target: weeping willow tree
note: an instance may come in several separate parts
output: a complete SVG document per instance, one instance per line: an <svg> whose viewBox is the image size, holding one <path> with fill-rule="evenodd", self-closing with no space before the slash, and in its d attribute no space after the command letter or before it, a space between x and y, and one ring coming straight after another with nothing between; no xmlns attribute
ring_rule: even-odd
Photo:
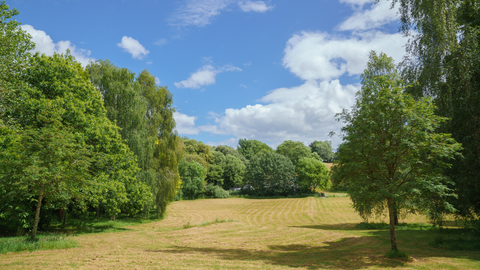
<svg viewBox="0 0 480 270"><path fill-rule="evenodd" d="M158 219L164 215L167 204L172 201L180 185L177 165L183 154L182 141L174 130L175 122L173 118L172 95L167 88L155 85L155 77L145 70L136 77L134 73L127 69L117 67L107 60L100 60L87 67L92 82L101 93L107 110L107 116L121 128L122 138L126 140L127 144L137 157L139 171L137 178L149 185L156 201L154 203Z"/></svg>

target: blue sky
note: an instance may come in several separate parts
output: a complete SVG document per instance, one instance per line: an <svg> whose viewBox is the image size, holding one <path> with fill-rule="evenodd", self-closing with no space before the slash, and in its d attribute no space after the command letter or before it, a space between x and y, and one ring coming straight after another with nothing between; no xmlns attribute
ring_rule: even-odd
<svg viewBox="0 0 480 270"><path fill-rule="evenodd" d="M128 68L137 74L146 68L156 77L159 85L168 87L174 96L175 117L179 134L212 145L224 144L236 147L239 138L257 139L274 147L286 140L302 141L305 145L315 140L332 140L334 147L342 141L337 137L327 137L330 131L339 132L342 125L334 120L334 114L352 106L359 87L359 76L367 64L369 50L383 52L400 62L404 54L407 38L398 33L398 17L396 9L390 9L391 1L382 0L376 5L374 0L304 0L300 1L274 0L259 1L243 0L186 0L166 1L144 0L133 1L45 0L11 0L6 3L21 12L16 18L31 35L36 45L36 50L48 55L69 50L84 67L91 60L108 59L117 66Z"/></svg>

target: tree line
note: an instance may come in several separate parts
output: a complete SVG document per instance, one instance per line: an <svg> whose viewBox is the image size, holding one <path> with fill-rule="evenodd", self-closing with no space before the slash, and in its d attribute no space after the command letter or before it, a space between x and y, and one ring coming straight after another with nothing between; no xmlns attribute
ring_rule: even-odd
<svg viewBox="0 0 480 270"><path fill-rule="evenodd" d="M315 141L311 145L316 147L307 147L301 142L296 142L288 140L279 145L275 150L263 142L252 139L240 139L237 149L223 145L212 147L192 139L183 138L185 154L185 158L178 165L182 182L181 188L176 197L177 200L184 199L192 199L206 197L224 198L229 196L228 190L236 188L243 194L259 196L286 196L304 193L311 193L318 189L326 189L330 187L330 178L329 171L323 161L328 161L333 157L333 153L330 141Z"/></svg>

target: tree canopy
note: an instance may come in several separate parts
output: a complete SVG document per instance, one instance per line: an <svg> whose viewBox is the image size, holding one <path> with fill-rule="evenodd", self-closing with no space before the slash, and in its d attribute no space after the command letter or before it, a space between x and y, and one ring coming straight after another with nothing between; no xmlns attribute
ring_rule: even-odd
<svg viewBox="0 0 480 270"><path fill-rule="evenodd" d="M396 0L392 2L400 6L401 30L404 34L409 34L410 39L407 49L408 55L401 64L402 72L402 78L408 83L419 82L406 91L416 98L427 96L433 96L437 109L437 114L450 118L439 127L440 132L451 133L453 138L463 145L462 155L466 158L453 160L451 168L447 170L447 175L456 183L452 187L459 198L450 201L457 207L459 216L474 219L480 212L480 176L480 132L479 128L480 114L480 51L480 22L479 18L480 8L478 1L461 1L433 0L420 1L408 0Z"/></svg>
<svg viewBox="0 0 480 270"><path fill-rule="evenodd" d="M372 51L367 69L362 76L362 88L357 94L357 100L351 111L345 111L336 118L346 123L342 129L343 141L339 154L339 163L333 168L335 174L343 178L342 180L346 185L355 209L363 218L387 210L389 214L391 249L397 250L394 215L401 207L419 210L428 208L432 199L439 199L445 209L453 209L446 199L453 194L447 186L448 178L444 176L443 170L449 166L448 161L454 157L461 148L449 134L435 133L438 126L447 119L434 114L435 107L431 98L423 98L416 100L411 96L402 92L406 87L395 71L376 73L387 63L393 63L393 60L382 53L378 55Z"/></svg>

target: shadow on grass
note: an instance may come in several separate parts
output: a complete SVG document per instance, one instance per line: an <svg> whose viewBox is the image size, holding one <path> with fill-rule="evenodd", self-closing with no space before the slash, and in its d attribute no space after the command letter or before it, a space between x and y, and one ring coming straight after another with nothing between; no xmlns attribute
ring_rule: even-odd
<svg viewBox="0 0 480 270"><path fill-rule="evenodd" d="M335 242L321 242L317 245L300 245L296 244L286 245L269 245L267 250L256 250L240 248L196 247L175 246L171 248L160 250L146 250L146 252L154 252L184 255L197 253L212 256L216 256L224 260L239 261L261 261L274 266L301 267L312 269L326 268L337 269L360 269L372 267L385 268L393 268L405 266L408 262L402 259L389 259L385 255L390 249L389 236L389 231L383 230L368 231L368 235L361 235L357 237L347 237ZM415 230L402 230L397 232L398 245L400 250L405 252L415 260L438 257L453 258L460 258L480 261L480 253L472 251L453 251L434 248L428 244L438 235L435 231ZM338 228L342 224L331 225Z"/></svg>

